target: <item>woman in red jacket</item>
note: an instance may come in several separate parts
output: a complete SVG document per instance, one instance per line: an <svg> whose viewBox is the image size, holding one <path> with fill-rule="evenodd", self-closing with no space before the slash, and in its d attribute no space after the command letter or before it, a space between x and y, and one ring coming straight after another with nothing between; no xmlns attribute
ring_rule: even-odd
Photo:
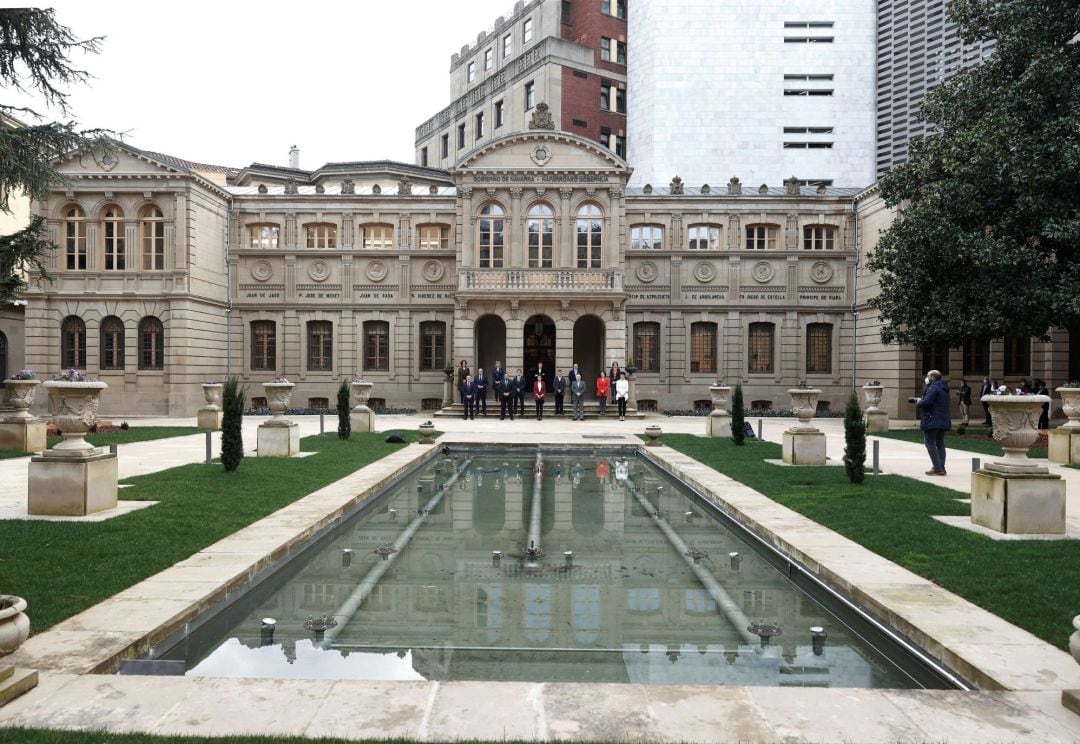
<svg viewBox="0 0 1080 744"><path fill-rule="evenodd" d="M541 375L538 374L534 380L533 389L533 395L536 407L536 414L537 420L542 420L543 414L543 409L546 391L546 383Z"/></svg>
<svg viewBox="0 0 1080 744"><path fill-rule="evenodd" d="M606 406L608 397L610 390L610 381L607 375L602 370L596 381L596 392L599 402L599 416L606 416Z"/></svg>

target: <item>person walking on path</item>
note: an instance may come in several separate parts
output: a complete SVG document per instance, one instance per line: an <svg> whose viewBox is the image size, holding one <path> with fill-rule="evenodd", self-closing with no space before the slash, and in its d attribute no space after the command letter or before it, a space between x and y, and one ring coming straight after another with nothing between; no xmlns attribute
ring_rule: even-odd
<svg viewBox="0 0 1080 744"><path fill-rule="evenodd" d="M584 421L584 397L587 389L585 381L579 373L578 376L572 381L570 386L573 410L573 420Z"/></svg>
<svg viewBox="0 0 1080 744"><path fill-rule="evenodd" d="M618 378L615 383L615 396L618 407L619 418L620 422L625 420L626 411L629 392L629 383L624 373L620 372Z"/></svg>
<svg viewBox="0 0 1080 744"><path fill-rule="evenodd" d="M606 408L610 387L610 381L607 375L601 372L596 381L596 393L599 403L599 415L602 417L606 415Z"/></svg>
<svg viewBox="0 0 1080 744"><path fill-rule="evenodd" d="M944 442L945 432L951 429L950 402L950 392L948 384L943 380L941 372L937 370L930 370L925 378L926 388L922 397L908 399L922 411L920 427L924 434L924 441L931 460L932 467L926 475L946 476L945 462L946 450Z"/></svg>
<svg viewBox="0 0 1080 744"><path fill-rule="evenodd" d="M963 378L957 391L959 406L964 426L969 424L969 408L971 404L971 388Z"/></svg>

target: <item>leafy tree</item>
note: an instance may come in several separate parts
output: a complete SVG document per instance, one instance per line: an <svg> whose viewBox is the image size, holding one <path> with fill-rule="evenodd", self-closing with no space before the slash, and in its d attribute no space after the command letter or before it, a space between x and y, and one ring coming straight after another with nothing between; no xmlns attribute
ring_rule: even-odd
<svg viewBox="0 0 1080 744"><path fill-rule="evenodd" d="M48 106L56 107L65 117L70 114L65 86L86 82L89 73L72 66L68 57L75 51L98 53L101 38L79 39L66 27L57 23L54 10L31 8L0 9L0 88L21 94L36 95ZM52 162L56 157L71 151L101 156L111 147L110 132L98 129L80 130L74 121L48 122L34 109L0 103L0 211L11 215L10 199L26 195L33 199L43 198L54 186L65 181ZM36 215L27 227L13 234L0 236L0 306L14 300L27 286L26 277L50 280L45 263L46 253L54 247L45 238L45 219ZM33 122L25 125L19 118L29 119Z"/></svg>
<svg viewBox="0 0 1080 744"><path fill-rule="evenodd" d="M349 439L351 432L350 407L350 385L347 381L343 381L339 387L337 395L338 435L340 439Z"/></svg>
<svg viewBox="0 0 1080 744"><path fill-rule="evenodd" d="M233 376L228 379L223 389L222 440L221 460L227 472L235 471L239 466L244 456L243 449L242 425L245 402L245 389L240 383L237 377Z"/></svg>
<svg viewBox="0 0 1080 744"><path fill-rule="evenodd" d="M889 172L880 183L885 203L902 209L902 215L882 237L869 260L869 268L880 273L881 294L869 302L883 318L882 341L923 345L957 345L967 338L986 340L1007 334L1041 336L1052 326L1076 326L1080 320L1080 126L1080 44L1069 43L1080 28L1080 2L1068 0L953 0L949 10L967 43L985 37L997 41L994 55L978 66L961 72L926 96L921 109L922 118L933 125L937 133L910 143L908 161Z"/></svg>
<svg viewBox="0 0 1080 744"><path fill-rule="evenodd" d="M734 391L732 400L731 419L730 423L733 443L737 446L743 446L745 439L745 416L743 398L743 394L741 383L737 383Z"/></svg>
<svg viewBox="0 0 1080 744"><path fill-rule="evenodd" d="M857 393L853 390L846 405L844 417L845 441L845 448L843 460L849 482L858 485L864 481L866 452L866 426L860 406Z"/></svg>

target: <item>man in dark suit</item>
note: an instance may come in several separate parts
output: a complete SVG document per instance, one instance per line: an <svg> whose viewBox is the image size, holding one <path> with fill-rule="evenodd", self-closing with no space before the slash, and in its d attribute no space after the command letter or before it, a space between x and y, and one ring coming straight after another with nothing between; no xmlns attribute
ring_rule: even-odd
<svg viewBox="0 0 1080 744"><path fill-rule="evenodd" d="M505 371L501 366L501 361L496 360L495 365L491 374L491 378L493 389L497 391L499 385L505 377Z"/></svg>
<svg viewBox="0 0 1080 744"><path fill-rule="evenodd" d="M514 389L515 391L514 396L515 404L518 409L519 415L523 416L525 412L524 405L524 401L526 389L526 382L521 369L518 369L516 374L513 379Z"/></svg>
<svg viewBox="0 0 1080 744"><path fill-rule="evenodd" d="M567 377L568 381L572 383L576 380L582 378L582 374L578 367L578 364L574 363L572 369L568 372Z"/></svg>
<svg viewBox="0 0 1080 744"><path fill-rule="evenodd" d="M512 422L514 418L515 398L515 388L512 379L504 375L496 387L497 393L500 403L500 420L505 419L508 411Z"/></svg>
<svg viewBox="0 0 1080 744"><path fill-rule="evenodd" d="M475 421L476 400L477 392L476 384L471 375L467 375L462 386L462 397L464 405L464 419L468 421L471 417Z"/></svg>
<svg viewBox="0 0 1080 744"><path fill-rule="evenodd" d="M555 415L564 415L564 397L567 386L567 378L563 376L561 370L558 370L553 380L551 388L554 394L555 410Z"/></svg>
<svg viewBox="0 0 1080 744"><path fill-rule="evenodd" d="M995 388L987 378L983 379L980 394L980 399L995 392ZM981 404L984 410L984 426L990 427L992 424L988 402L983 401Z"/></svg>
<svg viewBox="0 0 1080 744"><path fill-rule="evenodd" d="M484 372L483 368L478 368L477 374L474 381L477 393L476 408L486 417L487 413L486 409L489 381L488 377Z"/></svg>

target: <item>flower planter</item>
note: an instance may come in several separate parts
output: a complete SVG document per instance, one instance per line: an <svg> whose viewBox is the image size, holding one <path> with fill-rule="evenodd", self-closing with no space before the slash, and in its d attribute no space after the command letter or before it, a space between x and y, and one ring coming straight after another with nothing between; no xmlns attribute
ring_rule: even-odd
<svg viewBox="0 0 1080 744"><path fill-rule="evenodd" d="M271 411L272 417L271 422L278 424L286 424L284 413L289 404L294 384L290 382L269 382L263 384L269 410Z"/></svg>
<svg viewBox="0 0 1080 744"><path fill-rule="evenodd" d="M1070 651L1074 659L1080 665L1080 615L1078 615L1073 618L1073 626L1076 632L1071 635L1069 645Z"/></svg>
<svg viewBox="0 0 1080 744"><path fill-rule="evenodd" d="M791 465L825 465L827 461L825 435L810 423L817 410L817 405L821 390L813 388L795 388L788 390L792 403L791 408L797 419L797 423L784 431L782 441L782 462Z"/></svg>
<svg viewBox="0 0 1080 744"><path fill-rule="evenodd" d="M710 437L724 437L730 435L729 412L732 390L730 386L716 384L709 387L712 409L706 420L706 435Z"/></svg>
<svg viewBox="0 0 1080 744"><path fill-rule="evenodd" d="M62 434L64 440L49 451L57 456L74 455L90 455L94 450L94 446L85 440L85 436L96 422L101 392L109 386L105 383L98 381L70 382L55 380L42 383L48 394L50 410L54 425Z"/></svg>
<svg viewBox="0 0 1080 744"><path fill-rule="evenodd" d="M221 383L203 383L202 388L206 404L202 410L209 411L221 411L222 395L224 385Z"/></svg>
<svg viewBox="0 0 1080 744"><path fill-rule="evenodd" d="M1051 401L1048 395L986 395L981 400L989 405L993 426L993 438L1004 446L1004 463L1014 463L1025 464L1028 458L1027 451L1039 436L1037 425L1043 404Z"/></svg>
<svg viewBox="0 0 1080 744"><path fill-rule="evenodd" d="M662 434L662 428L658 425L654 424L647 427L646 428L644 433L649 440L646 444L646 446L660 446L659 438Z"/></svg>
<svg viewBox="0 0 1080 744"><path fill-rule="evenodd" d="M1048 432L1048 459L1052 462L1064 464L1080 464L1080 388L1074 387L1060 387L1055 391L1060 395L1062 402L1062 411L1069 418L1066 423Z"/></svg>
<svg viewBox="0 0 1080 744"><path fill-rule="evenodd" d="M374 413L367 404L373 388L373 382L355 381L351 385L351 390L357 401L357 405L350 410L350 422L351 430L357 432L369 432L374 431Z"/></svg>
<svg viewBox="0 0 1080 744"><path fill-rule="evenodd" d="M426 421L419 425L418 430L421 436L420 444L434 444L432 437L436 428L431 421Z"/></svg>
<svg viewBox="0 0 1080 744"><path fill-rule="evenodd" d="M1062 411L1069 421L1058 428L1064 429L1077 430L1080 434L1080 388L1059 387L1055 390L1059 395L1062 401Z"/></svg>
<svg viewBox="0 0 1080 744"><path fill-rule="evenodd" d="M28 412L35 398L37 389L41 382L35 379L24 380L6 379L4 383L6 391L6 402L14 409L14 413L8 416L7 420L12 423L17 423L21 421L31 421L36 419Z"/></svg>
<svg viewBox="0 0 1080 744"><path fill-rule="evenodd" d="M795 388L787 391L791 398L791 410L798 420L798 424L791 429L795 430L816 431L811 422L817 411L817 405L821 390L810 388Z"/></svg>
<svg viewBox="0 0 1080 744"><path fill-rule="evenodd" d="M884 386L868 384L862 386L865 402L865 407L864 411L868 414L881 413L882 411L880 407L883 395Z"/></svg>
<svg viewBox="0 0 1080 744"><path fill-rule="evenodd" d="M27 604L24 599L11 595L0 595L0 656L4 656L13 652L28 638L30 630L30 622L25 612Z"/></svg>

